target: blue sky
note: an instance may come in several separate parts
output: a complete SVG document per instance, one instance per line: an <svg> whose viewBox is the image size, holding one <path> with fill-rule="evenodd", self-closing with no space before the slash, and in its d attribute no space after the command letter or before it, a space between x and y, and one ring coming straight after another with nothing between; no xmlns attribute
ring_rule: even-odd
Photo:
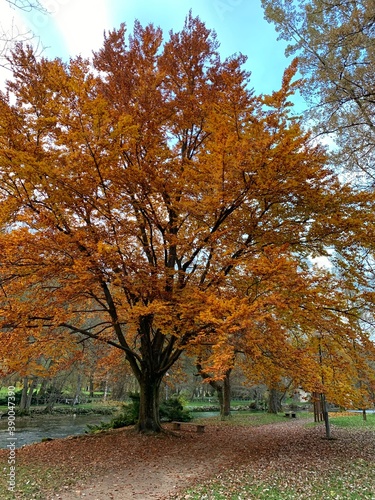
<svg viewBox="0 0 375 500"><path fill-rule="evenodd" d="M24 23L38 35L48 57L60 57L66 60L70 56L79 55L90 56L92 50L98 49L102 45L104 31L117 27L124 21L131 31L135 19L139 19L142 25L152 22L161 27L166 35L170 29L177 31L181 29L185 18L191 7L193 15L198 15L208 28L216 31L221 45L220 52L224 58L238 51L248 56L247 68L252 72L252 85L258 93L268 93L279 88L283 72L289 62L284 55L285 44L278 40L273 26L264 21L260 0L155 0L40 0L51 13L47 16L34 11L27 14L12 11L16 24ZM3 18L5 1L0 0L0 6Z"/></svg>

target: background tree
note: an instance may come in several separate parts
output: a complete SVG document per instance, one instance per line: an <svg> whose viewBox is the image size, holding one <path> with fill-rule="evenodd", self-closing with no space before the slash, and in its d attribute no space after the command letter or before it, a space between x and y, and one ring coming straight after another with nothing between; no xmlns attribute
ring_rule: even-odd
<svg viewBox="0 0 375 500"><path fill-rule="evenodd" d="M161 380L191 341L198 342L214 332L224 349L229 317L233 319L233 328L238 331L241 316L234 317L235 301L248 319L256 309L232 284L233 275L238 281L250 262L256 262L265 252L282 247L302 258L314 251L317 255L342 232L336 221L344 221L354 207L349 188L341 184L325 163L325 154L302 129L298 120L290 116L289 97L294 89L295 63L286 71L280 91L271 96L255 97L249 87L249 74L243 69L244 57L240 54L221 62L215 34L190 13L181 32L171 33L163 45L162 30L136 23L132 34L127 38L125 25L109 33L92 62L77 58L64 65L60 60L37 59L32 49L18 46L11 57L13 76L0 100L0 218L5 231L0 237L2 300L2 355L11 344L25 352L47 352L52 359L70 350L77 338L82 343L94 338L122 351L140 385L139 431L161 431L158 408ZM33 344L28 343L32 331Z"/></svg>
<svg viewBox="0 0 375 500"><path fill-rule="evenodd" d="M374 0L347 0L339 2L332 0L278 0L274 1L262 0L266 19L274 23L281 38L291 42L287 50L288 54L299 54L299 68L304 78L302 93L310 105L310 116L314 119L321 134L329 134L340 150L336 157L339 164L350 170L362 171L366 174L368 183L373 186L375 158L375 91L374 87L375 75L375 4Z"/></svg>

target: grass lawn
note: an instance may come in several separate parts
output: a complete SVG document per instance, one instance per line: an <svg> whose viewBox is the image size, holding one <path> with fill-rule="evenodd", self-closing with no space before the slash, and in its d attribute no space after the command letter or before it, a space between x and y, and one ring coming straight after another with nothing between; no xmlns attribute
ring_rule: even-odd
<svg viewBox="0 0 375 500"><path fill-rule="evenodd" d="M330 420L331 424L340 427L344 428L361 429L373 429L375 432L375 413L367 413L365 421L363 418L362 413L356 412L343 412L339 413L330 413Z"/></svg>

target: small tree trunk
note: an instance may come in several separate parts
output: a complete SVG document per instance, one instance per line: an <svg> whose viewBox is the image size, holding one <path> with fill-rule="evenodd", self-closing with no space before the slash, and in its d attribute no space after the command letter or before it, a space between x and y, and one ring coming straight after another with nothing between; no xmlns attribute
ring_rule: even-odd
<svg viewBox="0 0 375 500"><path fill-rule="evenodd" d="M79 404L80 397L81 393L81 382L82 380L81 373L78 373L76 389L72 405Z"/></svg>
<svg viewBox="0 0 375 500"><path fill-rule="evenodd" d="M363 409L362 412L363 420L366 421L367 421L367 416L366 409Z"/></svg>
<svg viewBox="0 0 375 500"><path fill-rule="evenodd" d="M43 411L43 413L52 413L55 402L56 402L57 396L56 392L57 390L56 386L53 384L53 380L52 382L51 389L49 395L46 406Z"/></svg>
<svg viewBox="0 0 375 500"><path fill-rule="evenodd" d="M220 416L222 420L224 416L224 403L223 386L217 381L209 381L210 385L215 389L218 399L220 408Z"/></svg>
<svg viewBox="0 0 375 500"><path fill-rule="evenodd" d="M230 416L230 408L231 398L230 383L229 374L225 376L222 382L220 381L211 380L209 383L211 387L215 389L218 399L220 407L220 416L222 420Z"/></svg>
<svg viewBox="0 0 375 500"><path fill-rule="evenodd" d="M148 373L143 373L142 379L139 383L140 387L140 401L139 418L137 426L137 431L144 433L158 433L162 430L159 413L159 398L160 386L162 378Z"/></svg>
<svg viewBox="0 0 375 500"><path fill-rule="evenodd" d="M225 373L225 375L222 382L217 380L210 380L210 376L202 370L200 360L198 360L196 365L198 370L199 375L205 380L209 380L209 385L215 390L217 395L220 407L220 416L222 420L229 416L230 416L231 392L230 381L230 374L233 369L228 369Z"/></svg>
<svg viewBox="0 0 375 500"><path fill-rule="evenodd" d="M314 392L312 396L313 400L314 416L314 422L319 422L323 421L323 417L321 405L321 400L319 394L316 392Z"/></svg>
<svg viewBox="0 0 375 500"><path fill-rule="evenodd" d="M60 379L60 381L57 379L51 379L51 383L49 395L46 406L43 411L43 413L52 413L53 409L58 397L61 392L64 385L67 377L68 376L67 374L64 378Z"/></svg>
<svg viewBox="0 0 375 500"><path fill-rule="evenodd" d="M108 393L108 379L106 376L105 383L103 398L103 401L106 401Z"/></svg>
<svg viewBox="0 0 375 500"><path fill-rule="evenodd" d="M34 376L33 375L31 384L29 388L26 400L26 405L25 409L27 413L30 409L30 408L32 401L33 394L38 382L38 377Z"/></svg>
<svg viewBox="0 0 375 500"><path fill-rule="evenodd" d="M50 379L44 378L41 383L37 396L38 404L40 404L40 402L44 397L45 399L46 390L49 380Z"/></svg>
<svg viewBox="0 0 375 500"><path fill-rule="evenodd" d="M321 404L324 422L325 422L326 438L329 439L331 439L331 431L329 418L326 401L325 396L322 392L321 397Z"/></svg>
<svg viewBox="0 0 375 500"><path fill-rule="evenodd" d="M23 380L23 386L21 396L20 405L19 407L20 411L25 411L26 409L27 400L28 388L28 378L26 375Z"/></svg>
<svg viewBox="0 0 375 500"><path fill-rule="evenodd" d="M111 399L117 401L123 400L126 392L125 389L126 380L122 379L120 379L114 384L112 388Z"/></svg>
<svg viewBox="0 0 375 500"><path fill-rule="evenodd" d="M93 377L94 376L90 375L89 382L89 397L92 398L94 397L94 382Z"/></svg>

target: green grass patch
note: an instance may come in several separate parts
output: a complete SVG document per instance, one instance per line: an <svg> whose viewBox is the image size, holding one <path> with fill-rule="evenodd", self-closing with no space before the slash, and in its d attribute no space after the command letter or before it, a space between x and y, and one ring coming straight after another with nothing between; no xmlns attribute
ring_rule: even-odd
<svg viewBox="0 0 375 500"><path fill-rule="evenodd" d="M271 414L266 412L256 411L242 411L238 412L232 412L230 417L226 417L223 421L220 416L215 416L204 418L198 417L194 418L194 422L208 425L217 423L217 424L229 426L257 426L271 424L280 422L284 422L288 420L283 414ZM311 418L311 413L305 412L299 412L296 418Z"/></svg>
<svg viewBox="0 0 375 500"><path fill-rule="evenodd" d="M330 414L330 420L331 424L339 427L350 428L357 428L362 429L375 430L375 413L368 413L365 421L363 418L362 413L345 413L343 414Z"/></svg>

